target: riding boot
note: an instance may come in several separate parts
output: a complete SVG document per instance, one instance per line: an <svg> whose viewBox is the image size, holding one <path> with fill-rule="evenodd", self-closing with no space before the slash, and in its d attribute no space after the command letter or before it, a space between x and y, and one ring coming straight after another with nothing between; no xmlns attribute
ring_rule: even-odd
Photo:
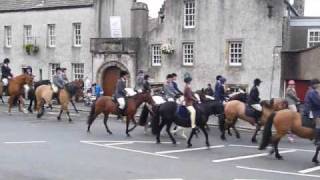
<svg viewBox="0 0 320 180"><path fill-rule="evenodd" d="M318 128L316 129L315 130L315 144L316 146L320 146L320 129Z"/></svg>
<svg viewBox="0 0 320 180"><path fill-rule="evenodd" d="M260 124L260 121L259 121L262 115L262 112L260 111L255 110L255 114L254 112L255 115L255 119L257 124Z"/></svg>

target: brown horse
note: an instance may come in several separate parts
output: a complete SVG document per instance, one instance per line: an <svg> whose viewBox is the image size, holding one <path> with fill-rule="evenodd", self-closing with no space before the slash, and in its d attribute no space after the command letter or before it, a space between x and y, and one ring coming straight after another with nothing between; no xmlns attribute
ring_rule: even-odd
<svg viewBox="0 0 320 180"><path fill-rule="evenodd" d="M69 119L69 122L72 122L68 108L69 102L72 102L72 97L82 92L82 84L77 81L73 81L75 82L68 83L66 84L64 89L60 90L58 97L61 105L60 112L57 118L59 120L61 120L61 115L65 110ZM54 93L51 86L49 85L42 85L37 88L35 93L36 95L36 106L35 110L38 112L37 117L40 118L43 116L44 112L44 105L47 104L50 106L52 105L51 101Z"/></svg>
<svg viewBox="0 0 320 180"><path fill-rule="evenodd" d="M25 74L24 74L17 76L9 80L8 91L9 96L10 96L8 101L9 105L8 112L10 115L14 102L18 99L20 103L19 104L19 111L22 112L23 110L24 102L23 98L24 90L24 85L29 85L27 86L31 87L33 82L33 77L29 75Z"/></svg>
<svg viewBox="0 0 320 180"><path fill-rule="evenodd" d="M309 139L311 140L315 138L315 132L313 128L304 127L302 122L302 117L299 113L289 110L280 110L282 111L275 112L270 115L265 125L265 127L261 144L259 148L259 150L263 150L264 149L268 146L270 141L274 148L270 151L270 155L271 154L275 153L275 157L278 159L282 159L282 157L279 153L278 149L278 145L282 137L286 135L290 131L298 136L302 138ZM320 145L316 147L316 152L312 160L313 163L319 164L318 157L318 156L320 149ZM273 137L272 135L272 125L274 125L275 131L276 129L276 133Z"/></svg>
<svg viewBox="0 0 320 180"><path fill-rule="evenodd" d="M256 129L252 137L251 141L255 143L256 141L257 143L256 137L262 126L263 126L265 122L266 121L261 119L260 123L257 124L255 119L246 115L245 110L246 112L246 104L240 101L236 100L228 101L225 105L225 120L227 123L228 127L232 127L234 129L237 138L240 138L240 135L238 131L235 127L236 122L239 118L250 123L251 125L256 126ZM272 108L272 110L276 111L289 108L288 107L288 105L287 101L279 98L275 99L271 99L270 104ZM225 139L225 133L223 130L221 137L223 139Z"/></svg>
<svg viewBox="0 0 320 180"><path fill-rule="evenodd" d="M109 114L113 114L117 115L117 111L118 105L111 97L106 96L102 96L92 105L90 114L88 118L87 124L88 124L87 132L89 133L90 132L90 128L92 124L99 114L103 113L104 115L104 123L106 130L109 134L113 134L112 133L108 127L107 123ZM150 92L143 92L127 98L127 106L124 114L127 116L126 121L126 136L130 136L129 132L130 132L136 128L137 124L134 118L135 115L137 111L137 108L144 102L154 105L154 103L151 95ZM129 129L129 124L131 120L134 124L134 128Z"/></svg>

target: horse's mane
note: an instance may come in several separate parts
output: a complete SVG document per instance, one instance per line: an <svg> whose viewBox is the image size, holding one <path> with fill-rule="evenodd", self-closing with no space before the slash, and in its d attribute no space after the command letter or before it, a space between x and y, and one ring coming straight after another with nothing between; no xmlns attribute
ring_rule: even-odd
<svg viewBox="0 0 320 180"><path fill-rule="evenodd" d="M260 105L263 107L267 107L265 108L271 109L272 107L271 101L270 103L268 100L264 100L260 102Z"/></svg>

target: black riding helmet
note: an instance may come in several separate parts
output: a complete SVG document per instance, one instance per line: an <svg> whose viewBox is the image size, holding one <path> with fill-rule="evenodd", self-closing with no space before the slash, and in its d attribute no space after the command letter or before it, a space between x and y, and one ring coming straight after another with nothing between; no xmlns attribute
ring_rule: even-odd
<svg viewBox="0 0 320 180"><path fill-rule="evenodd" d="M219 80L223 77L221 75L217 75L216 78L216 80Z"/></svg>
<svg viewBox="0 0 320 180"><path fill-rule="evenodd" d="M145 75L144 76L144 80L148 80L150 76L147 74Z"/></svg>
<svg viewBox="0 0 320 180"><path fill-rule="evenodd" d="M186 77L184 80L185 83L190 83L192 80L192 78L190 77Z"/></svg>
<svg viewBox="0 0 320 180"><path fill-rule="evenodd" d="M258 78L254 80L254 84L255 86L260 85L262 81Z"/></svg>
<svg viewBox="0 0 320 180"><path fill-rule="evenodd" d="M173 78L172 74L168 74L166 78L167 79Z"/></svg>
<svg viewBox="0 0 320 180"><path fill-rule="evenodd" d="M5 64L11 63L9 62L11 61L7 58L5 58L3 62Z"/></svg>
<svg viewBox="0 0 320 180"><path fill-rule="evenodd" d="M56 73L57 72L62 69L59 67L57 67L56 69Z"/></svg>
<svg viewBox="0 0 320 180"><path fill-rule="evenodd" d="M120 77L123 77L129 74L128 73L127 71L123 71L120 73Z"/></svg>

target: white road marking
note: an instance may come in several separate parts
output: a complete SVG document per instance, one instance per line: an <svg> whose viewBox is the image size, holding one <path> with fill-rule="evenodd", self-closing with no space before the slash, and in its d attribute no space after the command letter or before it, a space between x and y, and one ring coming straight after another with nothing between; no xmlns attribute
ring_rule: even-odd
<svg viewBox="0 0 320 180"><path fill-rule="evenodd" d="M120 145L124 145L135 144L132 142L117 142L115 143L111 143L105 144L103 145L110 146Z"/></svg>
<svg viewBox="0 0 320 180"><path fill-rule="evenodd" d="M136 180L184 180L180 178L170 178L168 179L133 179Z"/></svg>
<svg viewBox="0 0 320 180"><path fill-rule="evenodd" d="M320 166L315 166L317 167L310 168L303 170L302 170L298 172L304 174L308 173L320 170Z"/></svg>
<svg viewBox="0 0 320 180"><path fill-rule="evenodd" d="M135 143L150 144L154 144L157 142L153 141L110 141L102 140L88 141L84 140L79 142L85 143L89 142L90 143ZM160 142L163 144L172 144L172 142ZM180 142L177 142L177 144L180 144Z"/></svg>
<svg viewBox="0 0 320 180"><path fill-rule="evenodd" d="M255 154L251 155L241 156L229 158L214 160L211 162L217 163L229 161L232 161L246 159L254 158L258 157L267 156L270 154L268 153L262 153L258 154ZM282 151L278 152L283 154L285 153L289 153L296 152L296 150L287 150L286 151Z"/></svg>
<svg viewBox="0 0 320 180"><path fill-rule="evenodd" d="M320 175L316 175L304 174L291 172L281 171L273 170L263 169L257 168L253 168L242 166L236 166L236 168L249 170L262 172L273 173L280 174L291 175L298 176L311 177L320 178Z"/></svg>
<svg viewBox="0 0 320 180"><path fill-rule="evenodd" d="M295 150L303 152L306 152L315 153L315 150L300 149L292 148L277 148L280 150ZM249 148L253 148L257 149L259 147L257 146L243 145L239 145L231 144L228 146L233 147L242 147ZM270 147L269 147L267 148L272 148Z"/></svg>
<svg viewBox="0 0 320 180"><path fill-rule="evenodd" d="M105 147L113 149L121 150L131 152L139 153L149 155L155 156L168 158L173 159L179 159L178 157L172 156L164 155L148 152L137 150L130 149L126 148L124 148L108 145L95 143L86 141L83 141L81 142L86 144L98 146Z"/></svg>
<svg viewBox="0 0 320 180"><path fill-rule="evenodd" d="M32 144L41 143L45 143L48 141L22 141L20 142L2 142L5 144Z"/></svg>
<svg viewBox="0 0 320 180"><path fill-rule="evenodd" d="M47 114L52 115L58 115L61 113L59 112L46 112ZM76 116L80 117L80 115L79 114L71 113L70 112L70 116ZM62 113L65 114L65 113L66 112Z"/></svg>
<svg viewBox="0 0 320 180"><path fill-rule="evenodd" d="M158 154L168 154L172 153L187 152L200 150L213 149L218 148L222 148L226 146L223 145L219 145L215 146L206 147L194 148L190 148L186 149L174 150L165 151L155 152Z"/></svg>

